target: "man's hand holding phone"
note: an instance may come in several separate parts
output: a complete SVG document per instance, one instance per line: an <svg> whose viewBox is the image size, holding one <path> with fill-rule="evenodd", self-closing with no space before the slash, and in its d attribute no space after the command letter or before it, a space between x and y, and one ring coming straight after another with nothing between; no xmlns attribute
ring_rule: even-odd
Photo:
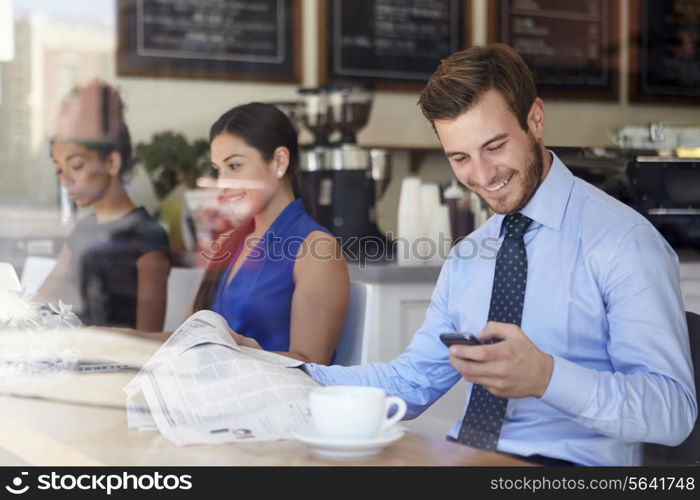
<svg viewBox="0 0 700 500"><path fill-rule="evenodd" d="M449 347L449 362L467 381L481 385L494 395L507 398L542 397L549 383L553 368L553 356L538 349L517 325L497 322L489 321L479 336L462 333L441 334L439 339Z"/></svg>

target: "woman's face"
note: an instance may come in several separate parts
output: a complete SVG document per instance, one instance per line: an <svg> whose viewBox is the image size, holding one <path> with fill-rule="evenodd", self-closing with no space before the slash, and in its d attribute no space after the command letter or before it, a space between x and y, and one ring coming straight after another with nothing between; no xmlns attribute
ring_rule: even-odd
<svg viewBox="0 0 700 500"><path fill-rule="evenodd" d="M56 168L56 172L60 182L66 189L70 198L80 207L89 206L103 199L114 182L118 182L118 165L115 172L114 163L116 153L109 155L106 159L102 159L97 151L85 147L74 143L57 141L52 145L51 156Z"/></svg>
<svg viewBox="0 0 700 500"><path fill-rule="evenodd" d="M283 185L283 177L288 165L288 155L286 148L278 147L271 162L266 162L261 155L260 151L250 146L238 136L225 132L212 139L210 150L212 166L217 172L220 180L233 182L224 183L221 200L229 206L236 223L243 223L263 212L270 202L280 191Z"/></svg>

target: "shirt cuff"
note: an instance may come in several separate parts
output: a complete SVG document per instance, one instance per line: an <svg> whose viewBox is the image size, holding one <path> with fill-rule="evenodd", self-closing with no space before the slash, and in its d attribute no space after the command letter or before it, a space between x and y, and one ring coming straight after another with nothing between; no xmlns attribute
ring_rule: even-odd
<svg viewBox="0 0 700 500"><path fill-rule="evenodd" d="M311 363L305 363L299 366L301 369L315 380L326 386L326 379L323 375L323 369L324 367L317 364Z"/></svg>
<svg viewBox="0 0 700 500"><path fill-rule="evenodd" d="M584 367L558 356L553 356L554 361L552 375L548 386L540 400L567 415L572 416L577 416L581 414L594 394L598 376L596 371Z"/></svg>

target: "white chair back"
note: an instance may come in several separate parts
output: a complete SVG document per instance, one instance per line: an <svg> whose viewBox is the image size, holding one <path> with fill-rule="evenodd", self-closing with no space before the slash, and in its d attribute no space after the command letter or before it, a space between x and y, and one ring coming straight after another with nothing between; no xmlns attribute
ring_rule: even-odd
<svg viewBox="0 0 700 500"><path fill-rule="evenodd" d="M336 355L334 360L334 364L348 366L363 364L367 362L367 346L368 336L365 334L369 323L367 320L367 303L369 291L369 286L363 283L353 282L350 286L350 296L342 333L336 351Z"/></svg>
<svg viewBox="0 0 700 500"><path fill-rule="evenodd" d="M191 306L204 274L204 269L200 268L190 268L172 267L170 273L167 288L167 298L165 320L163 329L167 332L172 332L187 318L185 317Z"/></svg>
<svg viewBox="0 0 700 500"><path fill-rule="evenodd" d="M56 259L51 257L35 256L28 256L25 261L23 267L20 281L23 288L29 293L37 292L53 269L56 264Z"/></svg>

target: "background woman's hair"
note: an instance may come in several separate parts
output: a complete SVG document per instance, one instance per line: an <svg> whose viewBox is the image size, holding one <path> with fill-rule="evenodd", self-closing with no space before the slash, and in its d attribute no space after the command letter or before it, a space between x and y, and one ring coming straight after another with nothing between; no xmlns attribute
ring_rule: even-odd
<svg viewBox="0 0 700 500"><path fill-rule="evenodd" d="M249 146L259 151L264 161L270 163L273 159L275 150L279 147L286 147L289 151L289 166L283 177L290 182L295 198L301 198L308 213L313 216L313 206L306 191L299 165L299 150L297 133L286 115L273 105L255 102L235 107L226 112L210 127L210 142L222 133L227 133L237 136ZM228 234L221 242L221 249L208 266L194 302L194 311L209 308L213 304L219 282L224 276L230 262L242 245L245 237L252 229L252 224L246 224Z"/></svg>
<svg viewBox="0 0 700 500"><path fill-rule="evenodd" d="M523 60L511 47L498 43L484 47L473 46L465 50L454 53L442 61L427 83L420 95L418 102L425 117L433 124L435 120L455 119L477 102L486 91L494 89L500 93L517 119L522 129L528 131L527 116L537 95L534 79L531 71Z"/></svg>
<svg viewBox="0 0 700 500"><path fill-rule="evenodd" d="M219 240L220 250L213 255L208 257L209 263L206 269L201 283L196 294L193 305L193 313L203 309L209 309L214 302L219 284L224 277L230 263L234 256L238 254L244 243L245 238L253 229L253 220L232 231L221 236Z"/></svg>
<svg viewBox="0 0 700 500"><path fill-rule="evenodd" d="M105 132L98 140L74 138L67 138L68 141L97 152L100 158L104 159L113 152L119 153L121 157L121 165L119 176L122 181L126 179L131 172L136 161L133 157L132 147L130 134L124 118L125 105L118 90L100 79L96 79L83 86L75 87L63 101L64 105L70 102L77 102L91 97L89 90L96 86L98 91L99 101L96 107L87 106L83 108L98 113L97 121ZM52 138L50 142L52 146L58 138ZM64 107L60 113L66 112ZM115 129L106 133L111 128ZM78 103L78 109L82 109ZM97 135L101 131L95 131Z"/></svg>

